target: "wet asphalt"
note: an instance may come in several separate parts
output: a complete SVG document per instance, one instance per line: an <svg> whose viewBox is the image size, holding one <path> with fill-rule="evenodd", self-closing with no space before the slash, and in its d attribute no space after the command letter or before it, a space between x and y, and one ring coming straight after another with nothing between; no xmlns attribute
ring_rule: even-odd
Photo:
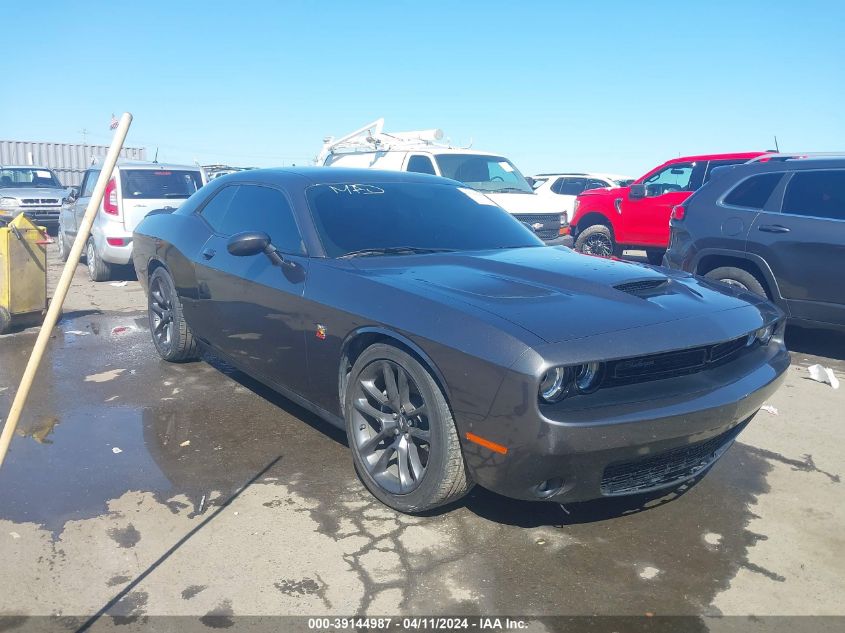
<svg viewBox="0 0 845 633"><path fill-rule="evenodd" d="M212 356L178 366L159 361L150 342L145 313L127 308L117 311L93 304L69 310L55 333L0 478L0 560L6 561L0 580L0 615L90 615L97 612L134 621L152 614L234 615L267 613L658 614L842 614L843 576L842 407L845 392L806 379L806 365L820 361L845 378L845 341L835 334L790 330L794 366L785 385L771 401L780 414L760 413L731 449L702 479L658 495L566 506L509 500L478 488L458 504L423 517L402 516L376 503L356 478L343 433ZM36 335L28 331L0 338L0 418L4 418Z"/></svg>

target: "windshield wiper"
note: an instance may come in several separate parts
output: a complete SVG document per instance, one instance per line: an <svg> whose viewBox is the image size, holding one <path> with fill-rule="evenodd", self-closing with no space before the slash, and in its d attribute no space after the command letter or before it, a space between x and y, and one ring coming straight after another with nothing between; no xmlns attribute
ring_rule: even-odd
<svg viewBox="0 0 845 633"><path fill-rule="evenodd" d="M347 258L368 256L389 255L414 254L419 254L443 252L453 252L457 249L439 248L431 248L407 246L397 246L393 247L369 248L352 251L339 256L339 258Z"/></svg>

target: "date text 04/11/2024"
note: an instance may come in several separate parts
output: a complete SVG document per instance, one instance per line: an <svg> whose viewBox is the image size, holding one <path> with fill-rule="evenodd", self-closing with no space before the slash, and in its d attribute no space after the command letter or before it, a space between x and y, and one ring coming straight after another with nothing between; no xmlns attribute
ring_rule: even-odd
<svg viewBox="0 0 845 633"><path fill-rule="evenodd" d="M421 617L405 617L401 619L385 617L313 618L308 618L308 629L313 630L327 631L336 630L358 630L362 629L383 630L470 630L474 629L495 631L516 630L526 629L528 625L527 620L520 619L492 617L437 617L433 616Z"/></svg>

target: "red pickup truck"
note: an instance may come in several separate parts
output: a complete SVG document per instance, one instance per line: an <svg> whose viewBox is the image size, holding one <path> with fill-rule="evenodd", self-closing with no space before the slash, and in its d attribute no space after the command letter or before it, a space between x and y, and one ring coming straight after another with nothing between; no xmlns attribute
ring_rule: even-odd
<svg viewBox="0 0 845 633"><path fill-rule="evenodd" d="M692 156L673 159L655 168L628 186L587 190L577 197L570 226L575 238L575 249L583 253L603 256L620 255L624 248L645 249L649 263L660 264L668 244L669 234L669 222L673 207L682 203L696 190L708 181L714 168L745 162L766 152L741 153Z"/></svg>

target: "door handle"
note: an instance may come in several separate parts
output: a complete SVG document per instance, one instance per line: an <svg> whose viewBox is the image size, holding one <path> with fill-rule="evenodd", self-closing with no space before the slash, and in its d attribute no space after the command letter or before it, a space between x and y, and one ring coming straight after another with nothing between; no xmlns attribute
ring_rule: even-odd
<svg viewBox="0 0 845 633"><path fill-rule="evenodd" d="M205 249L202 252L202 256L207 260L209 260L213 258L216 254L216 250L210 247Z"/></svg>
<svg viewBox="0 0 845 633"><path fill-rule="evenodd" d="M762 225L758 227L759 231L771 233L786 233L790 232L790 228L780 225Z"/></svg>

